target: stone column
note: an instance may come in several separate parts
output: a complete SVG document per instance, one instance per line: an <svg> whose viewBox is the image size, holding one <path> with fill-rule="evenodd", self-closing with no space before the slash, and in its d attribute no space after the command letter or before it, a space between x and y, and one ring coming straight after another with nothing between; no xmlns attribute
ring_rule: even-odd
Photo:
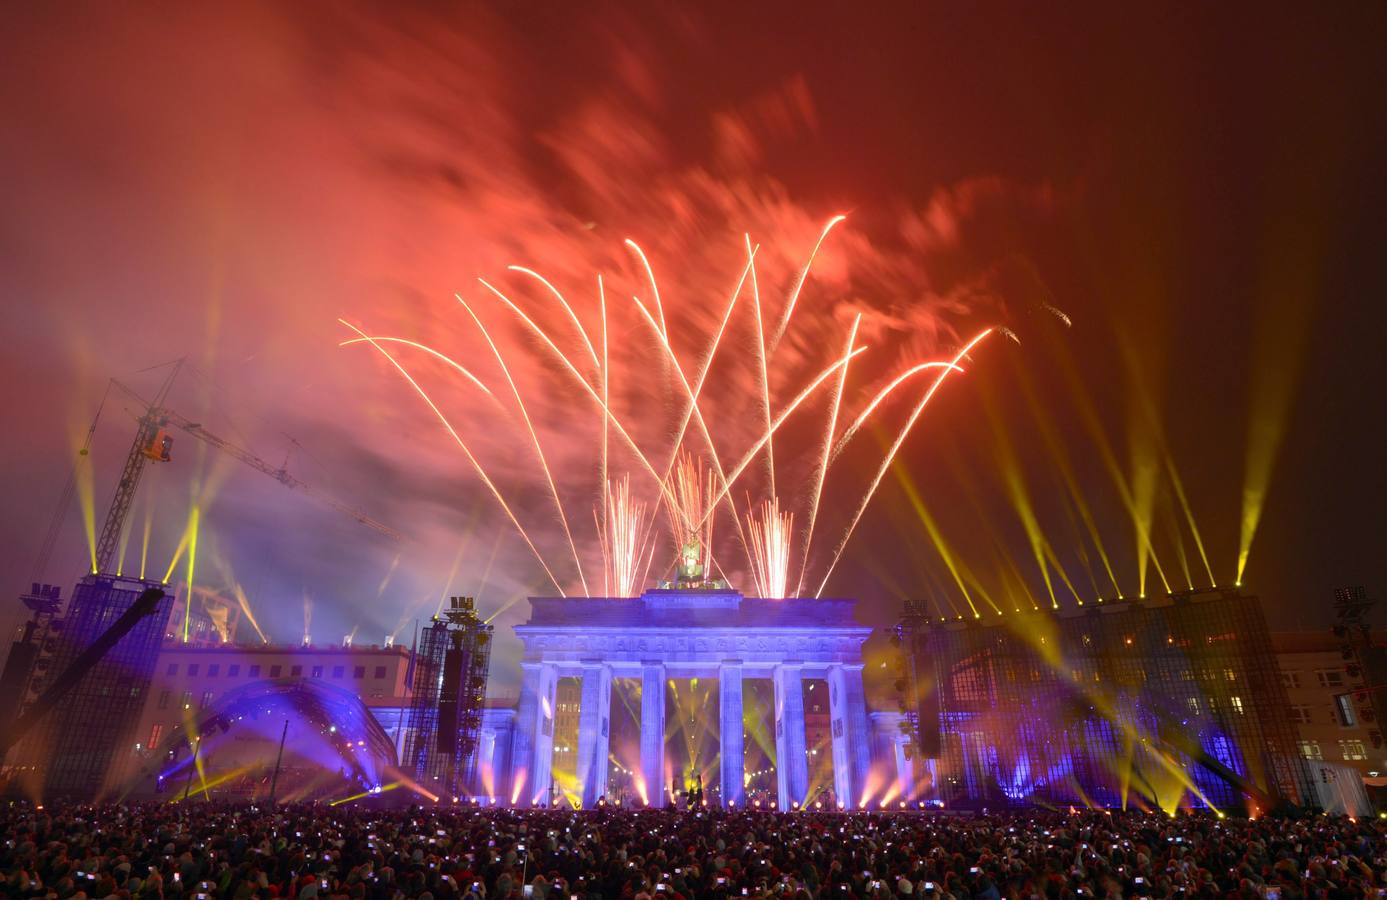
<svg viewBox="0 0 1387 900"><path fill-rule="evenodd" d="M803 803L808 792L808 779L802 679L802 666L798 662L777 665L773 671L775 702L778 802L781 809L789 809L794 802Z"/></svg>
<svg viewBox="0 0 1387 900"><path fill-rule="evenodd" d="M862 664L831 665L828 675L835 789L837 800L851 809L864 801L871 761L870 735L865 700Z"/></svg>
<svg viewBox="0 0 1387 900"><path fill-rule="evenodd" d="M582 672L577 759L577 773L581 788L581 800L583 808L593 808L606 793L608 770L611 684L611 669L599 663L584 662Z"/></svg>
<svg viewBox="0 0 1387 900"><path fill-rule="evenodd" d="M721 800L724 806L734 804L738 807L745 806L745 786L743 712L743 681L740 661L721 664L719 671L720 765Z"/></svg>
<svg viewBox="0 0 1387 900"><path fill-rule="evenodd" d="M667 787L664 760L665 711L665 667L657 662L644 662L642 669L642 694L640 719L641 735L641 771L648 802L652 807L664 807Z"/></svg>
<svg viewBox="0 0 1387 900"><path fill-rule="evenodd" d="M515 795L507 798L513 805L528 806L530 797L528 791L533 783L534 753L539 724L539 689L541 669L538 663L522 662L522 683L517 707L512 747L511 774Z"/></svg>
<svg viewBox="0 0 1387 900"><path fill-rule="evenodd" d="M558 677L557 667L552 664L545 663L538 666L534 738L529 766L531 774L528 786L522 786L520 797L522 801L528 796L531 805L549 806L552 783L552 770L556 693ZM517 762L526 758L517 755Z"/></svg>

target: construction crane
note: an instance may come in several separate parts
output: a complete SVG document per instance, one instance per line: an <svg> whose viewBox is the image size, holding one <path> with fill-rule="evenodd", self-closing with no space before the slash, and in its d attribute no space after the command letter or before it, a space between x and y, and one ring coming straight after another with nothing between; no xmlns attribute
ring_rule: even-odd
<svg viewBox="0 0 1387 900"><path fill-rule="evenodd" d="M169 427L177 428L275 479L287 487L301 491L323 504L379 533L398 541L402 537L397 531L360 511L323 494L288 472L285 466L274 466L247 450L206 430L203 426L164 406L168 392L181 364L179 360L152 403L147 402L129 387L112 378L112 385L138 403L145 411L137 419L138 429L96 546L95 571L108 571L114 559L146 462L169 462L172 443Z"/></svg>

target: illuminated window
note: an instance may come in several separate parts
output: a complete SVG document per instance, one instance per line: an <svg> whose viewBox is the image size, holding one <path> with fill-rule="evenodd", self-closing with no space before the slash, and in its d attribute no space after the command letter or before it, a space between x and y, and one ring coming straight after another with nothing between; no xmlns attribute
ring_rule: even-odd
<svg viewBox="0 0 1387 900"><path fill-rule="evenodd" d="M189 709L191 705L192 692L186 690L182 693L181 700L181 704L184 709Z"/></svg>
<svg viewBox="0 0 1387 900"><path fill-rule="evenodd" d="M1244 707L1243 702L1240 696L1233 696L1229 699L1234 710L1240 715L1244 714Z"/></svg>
<svg viewBox="0 0 1387 900"><path fill-rule="evenodd" d="M1340 694L1335 697L1336 710L1339 723L1342 727L1354 727L1357 723L1351 699L1348 695Z"/></svg>
<svg viewBox="0 0 1387 900"><path fill-rule="evenodd" d="M148 742L148 746L151 750L157 747L162 736L164 726L160 723L155 723L152 727Z"/></svg>
<svg viewBox="0 0 1387 900"><path fill-rule="evenodd" d="M1225 668L1224 671L1224 675L1226 680L1231 682L1236 680L1236 674L1233 669Z"/></svg>
<svg viewBox="0 0 1387 900"><path fill-rule="evenodd" d="M1290 708L1292 721L1296 724L1309 724L1312 720L1312 710L1310 706L1306 705L1292 705Z"/></svg>
<svg viewBox="0 0 1387 900"><path fill-rule="evenodd" d="M1345 761L1366 759L1366 753L1364 743L1360 740L1340 740L1338 743L1341 751L1342 757Z"/></svg>
<svg viewBox="0 0 1387 900"><path fill-rule="evenodd" d="M204 692L201 698L200 709L205 709L211 705L213 697L213 692L209 690Z"/></svg>
<svg viewBox="0 0 1387 900"><path fill-rule="evenodd" d="M1302 740L1297 742L1302 758L1317 760L1323 758L1322 751L1318 742L1309 740Z"/></svg>

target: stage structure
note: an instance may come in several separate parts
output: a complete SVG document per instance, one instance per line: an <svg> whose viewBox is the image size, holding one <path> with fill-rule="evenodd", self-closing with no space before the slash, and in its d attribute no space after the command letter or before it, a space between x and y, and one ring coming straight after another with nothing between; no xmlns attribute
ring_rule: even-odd
<svg viewBox="0 0 1387 900"><path fill-rule="evenodd" d="M681 587L648 591L638 598L531 598L532 618L514 630L524 645L523 675L510 762L510 794L518 805L546 804L552 801L554 722L558 678L572 675L582 679L576 765L582 805L591 808L607 794L612 678L640 679L640 774L650 806L665 805L665 684L675 678L715 679L719 682L720 782L718 794L723 805L744 805L743 680L769 678L774 686L774 723L778 803L783 810L805 802L809 790L803 685L805 678L825 678L830 696L834 795L854 802L866 793L873 741L864 692L862 646L872 630L854 622L854 600L802 598L768 599L745 597L735 590Z"/></svg>
<svg viewBox="0 0 1387 900"><path fill-rule="evenodd" d="M112 762L118 750L134 746L138 739L133 733L146 700L173 603L172 594L165 594L155 607L84 673L73 689L14 750L17 780L31 796L78 798L84 800L98 799L117 786L111 781ZM21 711L36 699L51 678L59 676L125 614L148 588L165 588L160 582L94 573L80 579L64 614L46 623L44 644L52 647L52 656L36 658Z"/></svg>
<svg viewBox="0 0 1387 900"><path fill-rule="evenodd" d="M412 698L405 744L404 763L420 784L450 796L479 793L481 787L476 780L477 754L493 629L476 616L473 597L451 597L449 609L421 632L413 663Z"/></svg>
<svg viewBox="0 0 1387 900"><path fill-rule="evenodd" d="M902 645L903 729L912 737L906 762L916 778L912 796L956 806L1076 805L1115 808L1143 804L1171 809L1190 805L1261 810L1280 803L1315 803L1308 770L1296 752L1296 734L1259 601L1236 590L1208 589L1150 599L1103 602L1072 611L1041 611L988 621L929 619L918 604L910 607L897 633Z"/></svg>

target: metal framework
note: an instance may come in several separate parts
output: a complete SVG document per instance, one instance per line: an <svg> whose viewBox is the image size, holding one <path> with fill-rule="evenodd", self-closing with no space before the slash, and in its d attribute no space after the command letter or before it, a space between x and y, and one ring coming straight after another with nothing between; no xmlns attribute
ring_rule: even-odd
<svg viewBox="0 0 1387 900"><path fill-rule="evenodd" d="M134 748L134 731L146 699L173 602L171 593L158 600L154 613L140 620L87 672L48 720L20 745L19 758L27 770L37 775L43 796L95 799L107 788L115 753ZM102 575L87 575L76 585L65 616L51 627L57 643L49 672L61 673L132 607L146 589L164 587L158 582Z"/></svg>
<svg viewBox="0 0 1387 900"><path fill-rule="evenodd" d="M1158 600L1106 603L1069 613L1043 612L991 622L924 623L918 615L903 630L912 675L919 750L937 740L922 762L933 783L927 793L946 803L1003 806L1070 804L1103 807L1201 805L1228 807L1284 801L1307 803L1314 797L1306 767L1298 756L1287 699L1258 600L1229 589L1178 593Z"/></svg>
<svg viewBox="0 0 1387 900"><path fill-rule="evenodd" d="M478 740L485 695L493 628L477 618L471 597L451 597L449 609L421 632L413 663L412 697L403 764L423 786L436 786L440 791L454 796L477 792L476 769Z"/></svg>

